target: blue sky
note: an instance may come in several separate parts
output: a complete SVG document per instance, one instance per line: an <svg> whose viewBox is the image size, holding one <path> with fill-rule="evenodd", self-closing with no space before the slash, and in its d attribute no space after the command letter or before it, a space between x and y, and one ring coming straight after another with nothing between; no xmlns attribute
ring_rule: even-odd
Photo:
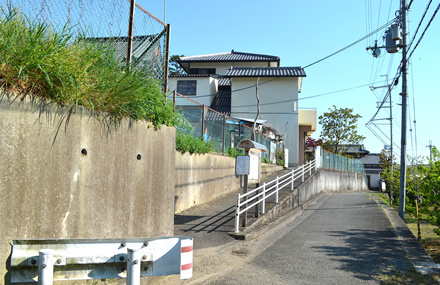
<svg viewBox="0 0 440 285"><path fill-rule="evenodd" d="M244 0L236 1L166 0L166 22L171 24L170 54L191 55L236 51L274 55L281 57L281 66L306 66L356 41L394 18L395 13L399 8L399 0L329 1L315 1L281 0L268 1ZM383 99L386 89L370 90L369 85L379 86L386 84L384 75L388 74L390 81L396 74L398 65L402 57L401 53L387 54L384 50L379 58L375 58L365 50L367 46L373 45L375 39L381 46L384 29L378 33L348 49L328 59L305 69L307 76L303 81L299 104L299 108L316 108L319 116L333 105L343 108L353 108L354 112L362 116L358 124L359 132L368 138L364 141L366 148L372 152L380 152L384 144L364 126L376 112L376 102ZM438 125L440 121L440 91L436 84L440 79L440 57L438 53L440 42L440 15L437 15L411 58L408 77L409 105L411 123L416 118L416 126L412 125L408 128L407 153L412 156L429 156L429 150L426 146L431 142L435 145L440 145L440 133ZM393 91L393 132L395 144L400 145L401 119L400 95L401 89L400 83ZM429 1L413 1L409 15L409 40L411 40ZM160 19L164 20L164 0L138 0L137 3ZM439 4L438 0L432 3L418 35L422 33L433 13ZM383 140L389 141L389 125L382 125L377 131ZM389 117L388 111L384 109L379 112L377 118ZM311 137L320 137L320 127ZM395 154L399 158L400 151L398 147L394 147ZM323 95L307 99L305 98L316 95Z"/></svg>

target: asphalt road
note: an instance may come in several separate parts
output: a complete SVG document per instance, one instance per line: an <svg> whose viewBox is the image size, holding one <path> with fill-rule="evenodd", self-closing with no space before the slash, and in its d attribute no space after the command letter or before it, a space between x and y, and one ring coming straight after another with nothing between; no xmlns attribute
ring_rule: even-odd
<svg viewBox="0 0 440 285"><path fill-rule="evenodd" d="M316 203L308 208L299 216L291 220L269 234L255 241L243 244L241 248L234 249L229 257L223 257L222 263L229 263L227 269L223 266L218 272L202 279L202 284L377 284L379 280L379 275L394 272L405 271L410 266L410 262L403 249L384 211L367 193L343 193L339 194L327 194Z"/></svg>

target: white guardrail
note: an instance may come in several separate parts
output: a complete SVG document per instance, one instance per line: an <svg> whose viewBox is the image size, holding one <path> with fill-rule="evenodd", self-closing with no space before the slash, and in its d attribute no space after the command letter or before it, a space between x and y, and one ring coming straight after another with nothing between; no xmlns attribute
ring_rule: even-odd
<svg viewBox="0 0 440 285"><path fill-rule="evenodd" d="M275 203L278 203L279 195L279 190L289 185L292 192L294 189L294 184L299 178L303 182L306 174L310 175L313 169L317 170L320 166L321 157L317 157L316 159L304 165L303 165L284 175L280 176L273 180L267 183L263 183L263 185L246 193L237 195L237 201L235 219L235 233L239 233L239 225L240 215L246 212L253 207L261 204L261 213L265 214L265 203L268 198L274 195L275 197Z"/></svg>
<svg viewBox="0 0 440 285"><path fill-rule="evenodd" d="M52 284L53 281L119 278L126 278L126 284L133 285L140 284L140 277L159 276L179 274L181 279L188 279L192 277L193 257L193 239L189 237L176 236L172 237L109 239L69 239L47 240L14 240L11 259L11 283L18 283L37 282L43 285Z"/></svg>

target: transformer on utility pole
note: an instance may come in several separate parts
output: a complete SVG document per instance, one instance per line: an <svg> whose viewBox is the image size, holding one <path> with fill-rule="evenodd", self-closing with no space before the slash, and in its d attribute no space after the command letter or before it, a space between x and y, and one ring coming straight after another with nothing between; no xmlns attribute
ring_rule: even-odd
<svg viewBox="0 0 440 285"><path fill-rule="evenodd" d="M407 123L407 47L407 15L408 9L407 0L401 0L400 3L399 16L397 22L395 23L387 30L385 35L386 45L378 47L376 42L374 47L367 47L367 50L372 50L373 56L378 57L380 48L386 48L388 53L397 53L401 47L402 49L401 75L402 77L402 91L400 95L402 96L402 115L401 119L402 123L401 128L401 151L400 176L399 199L399 216L404 220L405 212L406 186L406 145ZM393 83L397 86L397 78Z"/></svg>

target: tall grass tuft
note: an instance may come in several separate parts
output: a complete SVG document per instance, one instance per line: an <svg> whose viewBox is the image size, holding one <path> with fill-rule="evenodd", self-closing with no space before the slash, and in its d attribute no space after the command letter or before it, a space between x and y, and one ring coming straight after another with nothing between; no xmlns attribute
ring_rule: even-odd
<svg viewBox="0 0 440 285"><path fill-rule="evenodd" d="M125 117L130 117L136 120L148 120L158 127L163 124L168 125L173 125L175 121L171 102L162 95L159 81L143 71L124 67L122 63L118 61L115 50L111 49L108 45L93 43L81 37L73 38L73 31L66 26L57 32L49 24L38 21L33 21L21 14L11 7L8 11L1 9L0 14L0 87L15 91L21 94L30 94L61 105L83 106L92 110L107 112L117 119Z"/></svg>

